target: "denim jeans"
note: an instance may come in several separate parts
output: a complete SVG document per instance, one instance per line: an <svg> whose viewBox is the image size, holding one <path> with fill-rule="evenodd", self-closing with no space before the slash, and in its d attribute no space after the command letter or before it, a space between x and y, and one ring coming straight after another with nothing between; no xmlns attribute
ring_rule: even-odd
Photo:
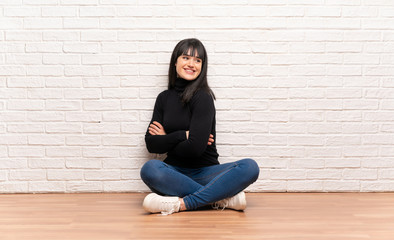
<svg viewBox="0 0 394 240"><path fill-rule="evenodd" d="M183 199L188 210L192 210L235 195L243 190L258 179L259 172L259 168L256 162L251 159L244 159L235 162L222 164L199 168L183 168L167 164L159 160L151 160L145 163L140 172L142 179L145 183L152 191L161 195L170 196L177 196Z"/></svg>

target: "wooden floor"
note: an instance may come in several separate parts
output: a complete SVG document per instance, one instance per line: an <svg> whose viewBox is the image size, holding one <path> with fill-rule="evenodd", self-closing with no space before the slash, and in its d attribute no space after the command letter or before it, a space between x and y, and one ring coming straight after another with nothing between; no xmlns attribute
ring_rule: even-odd
<svg viewBox="0 0 394 240"><path fill-rule="evenodd" d="M244 212L229 210L220 211L212 210L190 211L164 216L157 214L146 214L141 207L142 200L146 194L136 193L129 194L30 194L0 195L0 239L29 239L50 240L66 239L70 240L79 239L87 240L92 239L114 240L121 239L259 239L288 240L350 240L357 239L394 240L394 193L247 193L248 207Z"/></svg>

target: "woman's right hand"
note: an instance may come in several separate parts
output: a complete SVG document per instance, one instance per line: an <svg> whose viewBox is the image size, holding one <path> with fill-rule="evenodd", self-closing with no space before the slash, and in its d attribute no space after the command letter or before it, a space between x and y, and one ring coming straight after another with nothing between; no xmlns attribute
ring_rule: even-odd
<svg viewBox="0 0 394 240"><path fill-rule="evenodd" d="M214 141L214 136L211 134L210 134L207 145L212 145L212 144ZM189 131L186 131L186 137L188 140L189 136Z"/></svg>
<svg viewBox="0 0 394 240"><path fill-rule="evenodd" d="M152 135L166 135L166 133L163 126L158 122L157 121L153 121L153 122L154 123L150 124L149 129L149 133Z"/></svg>

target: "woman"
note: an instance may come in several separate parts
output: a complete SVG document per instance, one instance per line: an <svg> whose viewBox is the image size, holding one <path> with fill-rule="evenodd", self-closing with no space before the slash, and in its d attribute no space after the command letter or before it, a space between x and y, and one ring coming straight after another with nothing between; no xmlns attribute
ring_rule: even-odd
<svg viewBox="0 0 394 240"><path fill-rule="evenodd" d="M178 211L192 210L211 204L216 208L229 208L243 211L246 207L246 200L243 190L258 179L259 167L253 159L244 159L233 163L219 164L215 141L216 137L214 95L207 82L207 70L208 62L206 50L202 43L196 39L184 39L177 44L172 54L169 69L169 79L168 90L164 91L158 95L154 108L153 116L145 136L146 145L149 152L154 153L168 153L164 162L157 160L151 160L145 163L141 170L141 178L153 192L144 199L143 206L146 211L153 213L171 214Z"/></svg>

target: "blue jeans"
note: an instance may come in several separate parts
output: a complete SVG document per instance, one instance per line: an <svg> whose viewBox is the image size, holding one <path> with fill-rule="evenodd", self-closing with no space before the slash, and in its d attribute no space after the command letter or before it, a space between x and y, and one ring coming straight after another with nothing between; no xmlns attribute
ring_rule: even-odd
<svg viewBox="0 0 394 240"><path fill-rule="evenodd" d="M170 165L158 160L151 160L145 163L140 172L142 179L145 183L152 191L161 195L172 196L177 196L184 199L186 209L191 210L198 208L235 195L243 190L258 179L259 172L259 168L256 162L251 159L244 159L235 162L222 164L199 168L183 168Z"/></svg>

